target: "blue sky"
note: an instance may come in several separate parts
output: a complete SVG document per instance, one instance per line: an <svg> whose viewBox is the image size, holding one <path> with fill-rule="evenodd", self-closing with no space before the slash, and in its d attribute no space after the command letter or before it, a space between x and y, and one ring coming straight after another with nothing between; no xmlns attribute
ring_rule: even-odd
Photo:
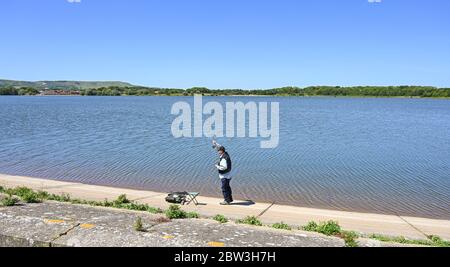
<svg viewBox="0 0 450 267"><path fill-rule="evenodd" d="M0 78L27 80L119 80L141 85L184 88L203 86L211 88L267 88L291 85L299 86L320 85L430 85L450 88L450 0L383 0L379 3L372 3L368 0L174 0L1 0L0 5Z"/></svg>

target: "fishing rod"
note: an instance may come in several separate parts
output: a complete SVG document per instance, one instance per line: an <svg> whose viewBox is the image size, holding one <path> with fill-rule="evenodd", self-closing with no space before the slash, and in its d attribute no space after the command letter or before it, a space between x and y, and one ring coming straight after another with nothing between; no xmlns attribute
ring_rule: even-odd
<svg viewBox="0 0 450 267"><path fill-rule="evenodd" d="M219 145L216 140L216 135L214 134L212 138L212 148L217 151L218 149L218 145ZM218 163L216 159L214 159L214 165L217 165Z"/></svg>
<svg viewBox="0 0 450 267"><path fill-rule="evenodd" d="M221 144L217 143L216 139L216 135L214 135L212 139L213 139L212 142L213 146L212 144L213 149L216 149L217 150L221 147L223 147Z"/></svg>

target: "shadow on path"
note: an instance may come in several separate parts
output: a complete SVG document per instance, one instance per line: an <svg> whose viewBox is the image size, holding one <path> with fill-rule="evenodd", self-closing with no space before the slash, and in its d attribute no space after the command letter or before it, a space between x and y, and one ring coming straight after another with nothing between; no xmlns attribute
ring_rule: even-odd
<svg viewBox="0 0 450 267"><path fill-rule="evenodd" d="M231 205L244 206L250 206L255 204L255 202L251 200L244 200L246 201L235 202L231 203Z"/></svg>

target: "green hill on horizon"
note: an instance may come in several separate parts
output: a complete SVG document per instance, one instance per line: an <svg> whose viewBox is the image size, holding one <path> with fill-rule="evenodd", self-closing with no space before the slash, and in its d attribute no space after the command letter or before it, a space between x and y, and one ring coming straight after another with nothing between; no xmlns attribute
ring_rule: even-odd
<svg viewBox="0 0 450 267"><path fill-rule="evenodd" d="M0 79L0 87L14 87L18 88L25 87L33 88L39 90L50 89L71 90L75 90L96 89L104 87L131 87L135 86L127 82L115 81L28 81L8 80Z"/></svg>

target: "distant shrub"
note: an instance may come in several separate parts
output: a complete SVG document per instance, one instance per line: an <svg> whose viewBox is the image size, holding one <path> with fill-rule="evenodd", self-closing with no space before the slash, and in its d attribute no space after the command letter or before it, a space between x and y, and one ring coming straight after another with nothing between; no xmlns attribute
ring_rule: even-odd
<svg viewBox="0 0 450 267"><path fill-rule="evenodd" d="M276 223L271 226L276 229L291 230L292 228L288 225L282 222L280 223Z"/></svg>
<svg viewBox="0 0 450 267"><path fill-rule="evenodd" d="M247 217L241 220L240 220L235 221L240 224L245 224L258 226L262 226L262 223L254 216L247 216Z"/></svg>
<svg viewBox="0 0 450 267"><path fill-rule="evenodd" d="M213 219L221 223L227 223L228 221L228 219L223 215L217 214L219 215L214 216Z"/></svg>
<svg viewBox="0 0 450 267"><path fill-rule="evenodd" d="M5 191L4 187L0 186L0 193L3 193Z"/></svg>

